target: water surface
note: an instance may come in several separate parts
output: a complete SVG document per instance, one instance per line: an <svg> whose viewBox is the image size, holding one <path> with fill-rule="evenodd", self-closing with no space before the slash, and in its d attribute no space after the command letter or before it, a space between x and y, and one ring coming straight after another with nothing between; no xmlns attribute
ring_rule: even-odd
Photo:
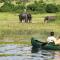
<svg viewBox="0 0 60 60"><path fill-rule="evenodd" d="M15 54L12 56L7 56L9 55L6 56L2 55L4 56L0 56L0 60L60 60L60 51L56 51L44 50L32 48L32 46L26 45L19 45L15 44L17 45L11 44L4 44L0 45L0 55L3 54Z"/></svg>

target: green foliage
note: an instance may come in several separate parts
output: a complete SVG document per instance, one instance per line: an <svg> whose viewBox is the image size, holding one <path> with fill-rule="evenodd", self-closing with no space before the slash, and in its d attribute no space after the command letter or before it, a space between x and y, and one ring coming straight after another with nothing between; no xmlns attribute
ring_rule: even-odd
<svg viewBox="0 0 60 60"><path fill-rule="evenodd" d="M24 9L25 8L23 4L22 4L15 6L13 9L13 11L18 12L22 12Z"/></svg>
<svg viewBox="0 0 60 60"><path fill-rule="evenodd" d="M0 12L19 12L23 11L24 7L25 8L23 4L16 5L9 3L4 3L4 5L2 7L1 5Z"/></svg>
<svg viewBox="0 0 60 60"><path fill-rule="evenodd" d="M11 3L11 0L0 0L1 4L2 2L7 3Z"/></svg>
<svg viewBox="0 0 60 60"><path fill-rule="evenodd" d="M45 12L49 13L53 13L58 12L60 11L60 5L52 4L48 4L44 3L44 1L43 0L39 1L34 1L34 3L29 4L25 5L27 4L19 1L17 1L15 5L11 3L11 0L0 0L4 2L3 6L0 7L0 12L19 12L17 13L23 12L25 8L27 9L27 12L34 13L47 13ZM27 6L28 7L26 7L26 6Z"/></svg>
<svg viewBox="0 0 60 60"><path fill-rule="evenodd" d="M58 11L59 13L60 11L60 5L57 5Z"/></svg>
<svg viewBox="0 0 60 60"><path fill-rule="evenodd" d="M22 3L19 1L17 1L16 4L18 4L18 5Z"/></svg>
<svg viewBox="0 0 60 60"><path fill-rule="evenodd" d="M36 5L32 4L30 5L28 5L27 8L28 10L35 11L36 7Z"/></svg>
<svg viewBox="0 0 60 60"><path fill-rule="evenodd" d="M57 13L57 16L59 16L58 19L57 18L55 22L49 22L49 23L44 24L43 22L44 21L44 17L47 15L47 16L55 16L56 15L56 13L47 14L45 13L45 14L32 14L32 17L33 19L32 19L32 23L19 23L19 19L16 13L13 14L13 13L9 13L7 12L7 13L2 13L0 12L0 40L2 40L5 41L7 39L10 41L10 40L14 40L14 41L22 41L22 38L24 41L29 40L30 41L29 39L33 36L37 37L38 38L43 40L43 39L45 40L46 36L49 35L47 33L51 31L57 32L57 36L59 34L60 35L60 18L59 17L60 17L60 13ZM24 26L22 27L22 26ZM27 28L27 27L29 27ZM58 20L59 19L59 20ZM58 22L57 21L58 21ZM35 28L36 27L36 28Z"/></svg>
<svg viewBox="0 0 60 60"><path fill-rule="evenodd" d="M8 12L13 11L14 5L10 3L4 3L4 5L0 8L0 12L5 12L10 11Z"/></svg>
<svg viewBox="0 0 60 60"><path fill-rule="evenodd" d="M40 12L45 12L45 10L46 4L44 2L40 2L39 0L39 2L35 1L34 3L27 6L27 9L33 11L39 12L42 13Z"/></svg>
<svg viewBox="0 0 60 60"><path fill-rule="evenodd" d="M33 11L38 13L42 13L46 12L49 13L56 13L56 12L60 11L60 6L58 4L58 6L55 4L47 4L43 2L45 1L34 1L34 3L27 6L27 9L31 11Z"/></svg>
<svg viewBox="0 0 60 60"><path fill-rule="evenodd" d="M56 5L52 4L47 4L46 8L46 12L50 13L54 13L58 11L58 9Z"/></svg>

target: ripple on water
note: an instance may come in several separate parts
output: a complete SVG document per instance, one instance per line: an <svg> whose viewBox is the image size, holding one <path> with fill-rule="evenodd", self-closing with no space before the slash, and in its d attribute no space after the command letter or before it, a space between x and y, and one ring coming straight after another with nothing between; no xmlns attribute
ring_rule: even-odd
<svg viewBox="0 0 60 60"><path fill-rule="evenodd" d="M19 45L15 44L17 45L12 44L8 44L4 45L5 44L1 45L0 46L0 54L14 54L16 56L0 56L0 60L57 60L58 59L59 60L60 58L60 52L58 51L51 51L43 50L39 49L39 50L36 49L32 49L32 48L32 46L24 45ZM33 50L34 51L35 50L35 52L33 52L31 51Z"/></svg>

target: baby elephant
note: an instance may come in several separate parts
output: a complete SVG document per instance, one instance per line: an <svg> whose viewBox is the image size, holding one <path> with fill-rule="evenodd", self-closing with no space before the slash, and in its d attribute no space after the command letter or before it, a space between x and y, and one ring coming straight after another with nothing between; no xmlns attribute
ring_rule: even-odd
<svg viewBox="0 0 60 60"><path fill-rule="evenodd" d="M44 18L44 22L54 21L56 18L56 16L47 16Z"/></svg>

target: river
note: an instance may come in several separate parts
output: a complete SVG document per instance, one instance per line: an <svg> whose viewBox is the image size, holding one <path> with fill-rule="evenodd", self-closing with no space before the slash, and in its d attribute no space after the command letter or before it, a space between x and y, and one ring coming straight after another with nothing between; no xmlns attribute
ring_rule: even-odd
<svg viewBox="0 0 60 60"><path fill-rule="evenodd" d="M25 45L21 44L23 45L17 44L4 44L0 45L0 55L2 54L4 55L1 56L0 57L0 60L60 60L60 51L54 51L48 50L44 50L32 48L32 46L27 45ZM4 53L5 54L7 55L5 57ZM10 55L11 56L8 55L9 53ZM13 55L12 56L12 54L13 54Z"/></svg>

